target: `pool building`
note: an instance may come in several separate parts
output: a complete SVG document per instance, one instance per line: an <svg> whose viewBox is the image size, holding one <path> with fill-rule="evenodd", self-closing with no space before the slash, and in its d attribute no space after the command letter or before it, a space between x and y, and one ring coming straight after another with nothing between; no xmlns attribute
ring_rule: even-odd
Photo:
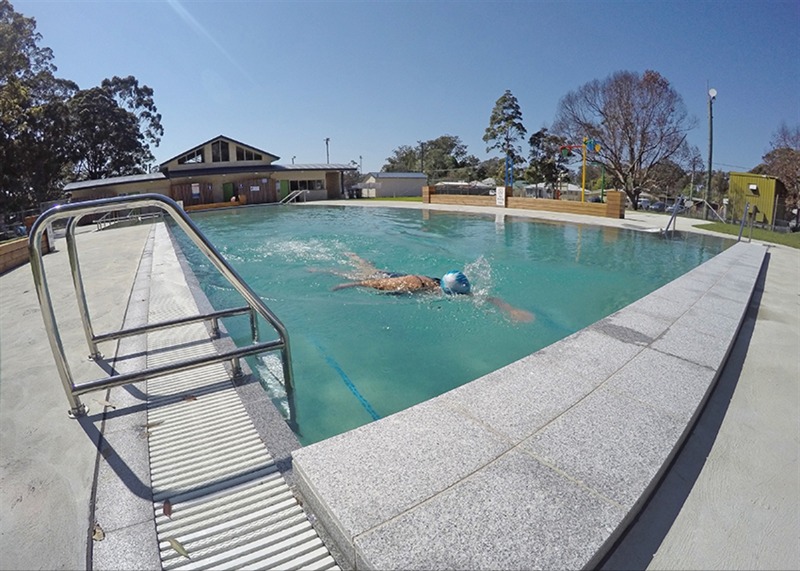
<svg viewBox="0 0 800 571"><path fill-rule="evenodd" d="M357 170L354 166L345 164L276 164L281 157L223 135L219 135L187 150L160 164L157 172L76 182L66 185L64 190L71 195L73 202L133 194L152 193L162 194L182 203L185 207L229 204L234 197L239 203L248 204L278 202L297 190L303 194L301 200L339 199L343 194L345 173Z"/></svg>

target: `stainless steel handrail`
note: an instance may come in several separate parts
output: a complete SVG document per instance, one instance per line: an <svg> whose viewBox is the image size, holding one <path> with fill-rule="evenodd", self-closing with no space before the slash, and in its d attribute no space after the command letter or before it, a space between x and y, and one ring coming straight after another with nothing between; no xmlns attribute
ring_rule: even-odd
<svg viewBox="0 0 800 571"><path fill-rule="evenodd" d="M29 248L31 267L46 331L63 387L70 405L70 415L76 417L86 414L87 409L77 396L90 391L141 381L171 372L178 372L218 362L231 361L234 372L239 371L239 357L275 350L281 350L284 382L288 400L292 401L293 379L288 333L282 323L216 249L174 200L159 194L132 195L56 206L46 211L34 223L29 234ZM75 237L75 229L84 216L128 208L155 206L167 213L234 288L240 293L247 303L246 307L217 311L208 314L184 318L98 335L93 331L81 274ZM218 318L249 312L253 345L203 357L198 357L129 374L113 376L76 385L69 367L53 309L42 257L43 252L42 237L48 225L60 219L68 219L66 236L70 267L80 314L91 358L101 358L97 343L165 328L203 321L212 321L212 331L218 332ZM256 314L261 316L274 327L279 337L278 341L259 342Z"/></svg>
<svg viewBox="0 0 800 571"><path fill-rule="evenodd" d="M160 212L156 213L149 212L141 213L138 208L128 210L122 214L119 213L123 211L110 211L94 222L98 231L106 228L112 225L120 223L124 223L135 219L138 222L162 216Z"/></svg>
<svg viewBox="0 0 800 571"><path fill-rule="evenodd" d="M284 204L292 202L296 202L298 197L302 195L305 203L305 196L308 192L308 190L297 190L293 191L281 200L279 204Z"/></svg>

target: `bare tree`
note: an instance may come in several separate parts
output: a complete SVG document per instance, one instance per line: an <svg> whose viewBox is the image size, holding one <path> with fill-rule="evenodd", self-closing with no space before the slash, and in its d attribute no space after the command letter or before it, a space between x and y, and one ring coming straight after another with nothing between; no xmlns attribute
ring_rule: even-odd
<svg viewBox="0 0 800 571"><path fill-rule="evenodd" d="M790 128L783 122L773 136L770 145L770 150L761 158L764 162L759 168L761 174L765 174L776 177L783 183L790 195L797 195L800 191L800 125Z"/></svg>
<svg viewBox="0 0 800 571"><path fill-rule="evenodd" d="M636 206L639 192L651 182L654 167L669 159L680 163L688 153L686 133L696 125L696 120L688 116L682 98L658 72L648 70L642 75L626 71L617 72L602 81L594 80L569 93L560 101L553 130L567 139L572 144L579 144L585 136L601 143L601 150L594 159L605 166L607 172L616 180L620 181L632 203Z"/></svg>

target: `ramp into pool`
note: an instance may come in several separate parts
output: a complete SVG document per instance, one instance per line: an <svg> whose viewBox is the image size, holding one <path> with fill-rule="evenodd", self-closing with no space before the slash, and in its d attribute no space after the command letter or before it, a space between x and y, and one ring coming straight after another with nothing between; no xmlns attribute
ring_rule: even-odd
<svg viewBox="0 0 800 571"><path fill-rule="evenodd" d="M692 428L722 369L741 325L767 251L762 245L739 243L694 270L605 319L557 343L444 395L363 427L293 452L293 465L300 492L341 551L344 566L360 569L576 569L596 567L640 510Z"/></svg>

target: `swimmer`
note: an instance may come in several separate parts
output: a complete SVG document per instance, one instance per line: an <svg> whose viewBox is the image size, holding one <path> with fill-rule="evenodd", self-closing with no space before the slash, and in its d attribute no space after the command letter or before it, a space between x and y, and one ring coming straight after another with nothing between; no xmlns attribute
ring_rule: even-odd
<svg viewBox="0 0 800 571"><path fill-rule="evenodd" d="M361 274L369 277L357 281L341 284L333 288L334 291L347 288L364 287L395 294L406 294L422 292L434 292L441 291L448 295L472 295L471 285L467 277L461 271L455 270L448 272L441 278L412 274L401 274L379 270L373 265L354 254L348 254L354 262ZM485 300L505 313L513 320L523 322L531 322L534 318L532 313L512 306L499 298L488 296Z"/></svg>
<svg viewBox="0 0 800 571"><path fill-rule="evenodd" d="M447 294L469 294L471 289L469 282L464 274L459 271L450 271L442 279L433 277L413 274L403 274L384 272L385 275L349 283L342 284L333 288L336 290L353 287L365 287L393 293L409 293L431 291L435 291L441 288Z"/></svg>

